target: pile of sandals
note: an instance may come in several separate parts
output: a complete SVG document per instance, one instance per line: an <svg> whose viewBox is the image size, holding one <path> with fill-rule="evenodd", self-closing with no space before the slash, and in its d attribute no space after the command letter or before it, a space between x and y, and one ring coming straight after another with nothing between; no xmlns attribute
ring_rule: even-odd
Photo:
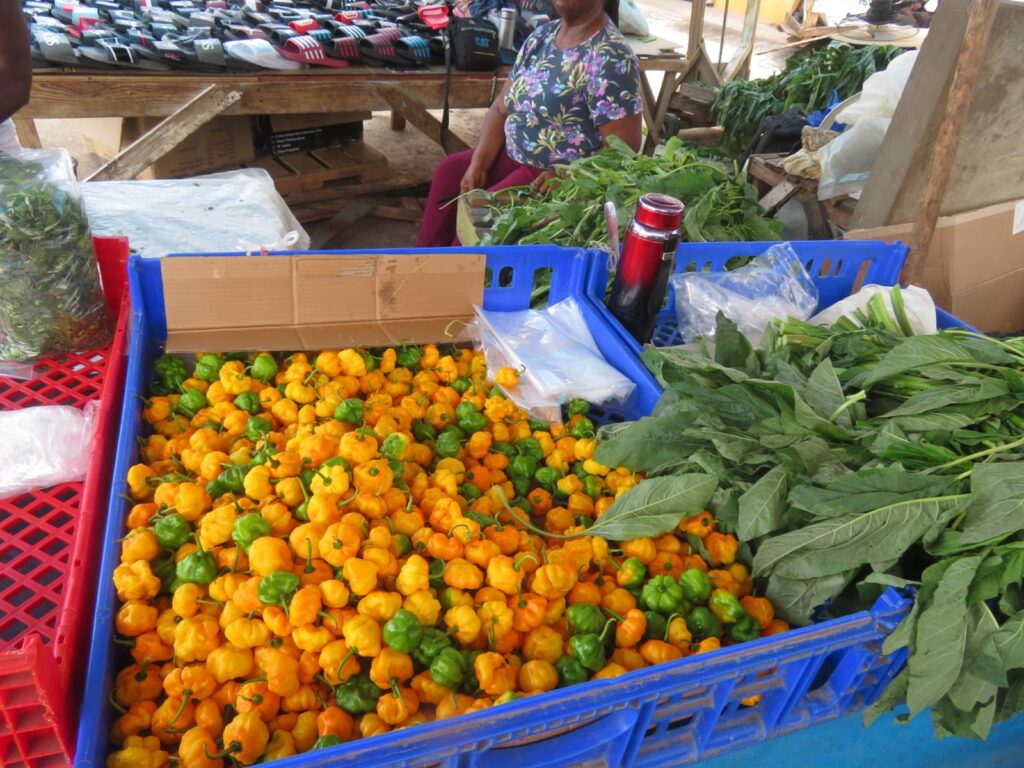
<svg viewBox="0 0 1024 768"><path fill-rule="evenodd" d="M23 10L31 31L33 63L37 67L115 67L154 70L184 69L201 72L303 69L307 67L346 67L354 64L406 69L444 63L444 33L450 13L446 4L435 0L184 0L23 0Z"/></svg>

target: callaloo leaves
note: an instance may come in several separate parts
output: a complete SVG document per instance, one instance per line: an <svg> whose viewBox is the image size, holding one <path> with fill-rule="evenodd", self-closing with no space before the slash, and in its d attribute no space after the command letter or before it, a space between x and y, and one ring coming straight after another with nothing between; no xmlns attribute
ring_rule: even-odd
<svg viewBox="0 0 1024 768"><path fill-rule="evenodd" d="M780 236L781 223L764 218L754 187L732 170L684 147L678 138L667 140L663 153L654 158L635 153L617 137L611 136L606 149L556 169L558 183L535 197L529 188L506 190L491 198L493 222L485 244L552 244L579 247L608 243L604 211L605 202L613 202L617 209L621 240L641 194L659 191L686 201L683 239L695 242L776 240Z"/></svg>
<svg viewBox="0 0 1024 768"><path fill-rule="evenodd" d="M852 319L844 318L828 329L789 318L769 326L758 349L742 343L731 323L720 317L717 336L726 342L713 358L677 348L647 351L644 359L667 391L653 416L611 432L597 454L629 467L640 462L649 478L670 479L678 473L704 472L718 477L718 489L709 503L721 528L734 528L754 549L753 569L779 616L803 625L819 614L836 615L870 605L886 586L919 585L914 608L883 646L886 653L909 648L909 667L894 680L867 718L907 701L913 715L929 707L939 732L983 738L994 724L1024 709L1024 339L993 340L954 329L923 337L906 337L909 326L878 301Z"/></svg>
<svg viewBox="0 0 1024 768"><path fill-rule="evenodd" d="M833 42L791 57L782 72L766 78L750 81L737 78L718 89L711 108L714 120L726 130L722 144L727 151L738 153L746 147L764 118L794 108L805 115L826 107L832 90L837 91L840 101L858 93L869 76L886 68L891 60L905 51L895 46L869 46L858 48L842 43Z"/></svg>

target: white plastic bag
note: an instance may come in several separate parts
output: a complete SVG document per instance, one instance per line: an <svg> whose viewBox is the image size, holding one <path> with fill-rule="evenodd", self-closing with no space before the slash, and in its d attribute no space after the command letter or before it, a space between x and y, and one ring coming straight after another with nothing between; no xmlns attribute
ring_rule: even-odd
<svg viewBox="0 0 1024 768"><path fill-rule="evenodd" d="M887 68L870 76L864 85L859 99L841 112L836 118L849 126L843 133L820 149L818 153L821 174L818 190L818 200L825 200L842 195L855 195L862 190L876 160L893 115L904 90L917 57L917 50L898 55Z"/></svg>
<svg viewBox="0 0 1024 768"><path fill-rule="evenodd" d="M513 312L492 312L476 307L476 338L485 355L488 368L494 372L505 366L523 371L518 385L507 393L512 400L536 418L553 422L561 420L560 406L573 398L582 398L593 404L615 404L624 402L635 388L635 384L606 362L590 332L575 300L570 298L542 310L525 310Z"/></svg>
<svg viewBox="0 0 1024 768"><path fill-rule="evenodd" d="M0 411L0 489L0 499L16 496L30 491L84 478L89 464L91 446L98 404L90 401L83 410L67 406L41 406L12 411Z"/></svg>
<svg viewBox="0 0 1024 768"><path fill-rule="evenodd" d="M94 235L126 235L134 251L145 257L161 257L170 253L278 250L307 250L310 244L309 237L277 191L269 174L264 169L246 169L186 179L164 180L92 182L80 185Z"/></svg>
<svg viewBox="0 0 1024 768"><path fill-rule="evenodd" d="M729 272L701 272L679 273L672 276L678 328L685 343L702 337L711 338L715 334L717 312L721 312L738 325L738 329L749 336L762 333L772 319L782 317L809 318L818 304L818 291L789 243L778 243L743 267Z"/></svg>
<svg viewBox="0 0 1024 768"><path fill-rule="evenodd" d="M865 308L872 296L881 293L890 313L894 313L892 305L892 287L870 284L864 286L856 293L836 303L810 318L810 322L817 325L832 325L844 316L848 316L853 322L857 322L853 314L856 310ZM915 286L900 289L906 314L913 331L919 335L936 333L936 305L926 289Z"/></svg>
<svg viewBox="0 0 1024 768"><path fill-rule="evenodd" d="M639 6L632 0L619 0L618 11L618 26L624 35L640 37L646 37L650 34L648 22Z"/></svg>

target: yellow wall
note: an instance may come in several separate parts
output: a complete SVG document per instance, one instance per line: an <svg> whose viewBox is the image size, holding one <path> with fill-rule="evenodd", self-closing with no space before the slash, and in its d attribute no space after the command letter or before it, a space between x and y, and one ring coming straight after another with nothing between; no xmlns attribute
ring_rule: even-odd
<svg viewBox="0 0 1024 768"><path fill-rule="evenodd" d="M790 12L793 6L793 0L761 0L759 21L777 24L782 22L786 14ZM747 0L729 0L729 14L743 15L747 7ZM714 7L720 10L725 8L725 0L714 0Z"/></svg>

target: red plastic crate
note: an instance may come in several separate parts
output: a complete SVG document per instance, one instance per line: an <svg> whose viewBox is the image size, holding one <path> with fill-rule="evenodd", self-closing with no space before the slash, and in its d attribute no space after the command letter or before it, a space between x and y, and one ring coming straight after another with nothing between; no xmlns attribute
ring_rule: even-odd
<svg viewBox="0 0 1024 768"><path fill-rule="evenodd" d="M0 411L43 405L68 405L81 407L91 400L100 400L88 474L84 482L74 482L0 501L0 766L39 768L68 765L73 754L95 596L103 513L107 506L111 466L116 446L118 414L123 393L127 330L129 315L125 269L129 248L125 238L97 238L95 242L106 299L118 322L111 348L39 360L35 379L19 380L0 376Z"/></svg>

